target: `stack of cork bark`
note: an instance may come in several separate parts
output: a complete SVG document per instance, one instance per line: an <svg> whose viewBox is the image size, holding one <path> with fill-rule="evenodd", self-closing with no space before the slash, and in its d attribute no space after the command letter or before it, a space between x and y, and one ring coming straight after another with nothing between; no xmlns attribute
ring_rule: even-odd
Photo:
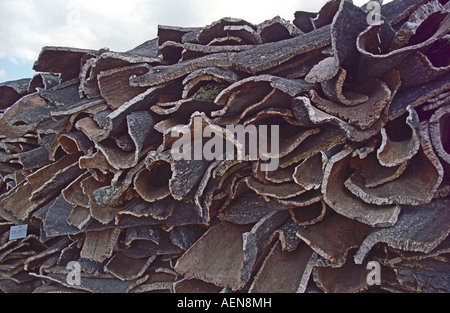
<svg viewBox="0 0 450 313"><path fill-rule="evenodd" d="M255 25L239 18L224 18L201 28L158 26L158 37L126 52L55 47L44 47L33 67L38 73L33 78L0 84L0 292L284 292L450 292L449 238L450 214L450 4L444 0L396 0L379 7L372 2L360 8L346 0L330 0L318 13L296 12L293 24L279 17ZM226 141L244 154L243 159L214 147L215 157L176 158L172 152L180 140L206 152L213 142ZM229 128L256 129L259 143L249 140L242 146ZM255 157L251 147L261 150L264 126L277 126L277 132L265 132L266 145L279 148ZM263 165L276 164L276 170Z"/></svg>

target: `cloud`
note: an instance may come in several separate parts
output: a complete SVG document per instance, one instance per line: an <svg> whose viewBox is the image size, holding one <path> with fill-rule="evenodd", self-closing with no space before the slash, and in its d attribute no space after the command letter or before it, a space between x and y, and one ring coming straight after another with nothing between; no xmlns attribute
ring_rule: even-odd
<svg viewBox="0 0 450 313"><path fill-rule="evenodd" d="M7 76L7 74L5 70L1 69L0 70L0 79L6 78Z"/></svg>
<svg viewBox="0 0 450 313"><path fill-rule="evenodd" d="M285 0L281 1L267 0L129 0L70 0L66 1L54 0L0 0L0 58L7 58L12 62L31 62L36 60L42 47L47 45L97 49L107 47L115 51L126 51L149 39L156 37L158 24L180 26L204 26L226 16L242 18L254 23L258 23L278 15L285 19L290 20L294 19L294 12L300 10L317 12L327 0ZM364 4L367 0L354 0L355 4L359 5Z"/></svg>

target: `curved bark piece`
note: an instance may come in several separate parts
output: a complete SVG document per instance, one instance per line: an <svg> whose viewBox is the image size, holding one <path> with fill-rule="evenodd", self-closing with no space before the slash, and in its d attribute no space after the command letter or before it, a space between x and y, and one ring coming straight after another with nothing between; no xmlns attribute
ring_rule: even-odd
<svg viewBox="0 0 450 313"><path fill-rule="evenodd" d="M249 50L237 53L233 59L232 64L234 69L246 72L255 75L264 71L272 68L286 62L299 55L303 54L322 48L331 43L330 27L325 27L312 31L306 34L303 34L294 38L272 43L263 44Z"/></svg>
<svg viewBox="0 0 450 313"><path fill-rule="evenodd" d="M110 186L111 181L104 181L102 182L95 180L95 178L91 176L81 181L81 185L83 192L89 199L89 207L91 216L99 222L104 225L106 225L111 222L114 221L116 214L122 210L122 207L115 207L104 205L98 204L96 199L93 193L98 189L106 186Z"/></svg>
<svg viewBox="0 0 450 313"><path fill-rule="evenodd" d="M440 64L433 64L428 55L417 51L414 55L408 58L400 64L398 68L401 74L403 83L401 88L409 88L413 87L418 86L427 82L438 78L446 73L450 70L450 61ZM438 48L434 55L436 55L439 53L445 54L450 48L450 43L448 40L442 44L448 46L445 48ZM440 58L437 55L436 58Z"/></svg>
<svg viewBox="0 0 450 313"><path fill-rule="evenodd" d="M60 73L62 82L78 77L80 70L81 62L83 58L94 58L98 52L93 50L58 47L51 47L47 46L42 49L37 60L34 64L33 69L39 72Z"/></svg>
<svg viewBox="0 0 450 313"><path fill-rule="evenodd" d="M295 19L293 20L293 24L302 31L302 32L307 33L313 30L314 30L312 19L316 17L317 13L301 11L296 11L294 15Z"/></svg>
<svg viewBox="0 0 450 313"><path fill-rule="evenodd" d="M100 129L93 131L91 137L87 134L94 142L99 142L107 138L118 133L127 127L127 116L134 112L147 111L150 107L156 103L157 99L163 91L165 86L170 86L170 84L166 85L162 85L150 88L146 91L127 102L106 116L104 126Z"/></svg>
<svg viewBox="0 0 450 313"><path fill-rule="evenodd" d="M338 12L341 1L342 0L328 0L322 7L315 17L316 18L311 18L312 24L314 25L314 29L318 29L326 25L327 25L331 24L337 12Z"/></svg>
<svg viewBox="0 0 450 313"><path fill-rule="evenodd" d="M249 226L236 225L231 223L223 222L208 230L176 263L175 270L188 279L198 279L223 287L228 287L235 291L241 289L245 283L241 277L241 267L244 260L243 241L243 234L249 230Z"/></svg>
<svg viewBox="0 0 450 313"><path fill-rule="evenodd" d="M302 227L298 225L291 218L286 221L279 229L275 231L275 235L274 236L278 235L281 245L283 251L294 251L302 242L300 238L296 236L296 232Z"/></svg>
<svg viewBox="0 0 450 313"><path fill-rule="evenodd" d="M430 119L429 125L430 131L430 136L433 146L439 157L443 160L448 164L450 164L449 137L450 129L449 131L450 119L450 106L448 105L437 110Z"/></svg>
<svg viewBox="0 0 450 313"><path fill-rule="evenodd" d="M297 232L297 236L310 246L314 251L324 258L334 263L342 264L346 261L347 254L350 249L359 247L363 241L370 232L372 228L370 226L335 213L328 216L321 222L313 225L306 226Z"/></svg>
<svg viewBox="0 0 450 313"><path fill-rule="evenodd" d="M369 129L363 130L357 127L353 126L341 119L333 115L327 113L318 109L312 105L310 99L305 97L299 97L295 99L298 99L302 104L308 113L310 120L315 124L321 124L330 123L335 125L339 128L341 132L345 133L345 137L352 141L363 142L367 140L377 134L384 126L386 122L387 118L387 109L386 112L382 112L382 117L372 125Z"/></svg>
<svg viewBox="0 0 450 313"><path fill-rule="evenodd" d="M158 41L160 46L166 42L167 41L174 41L180 43L184 42L183 38L185 35L194 34L196 38L197 33L202 29L198 27L181 27L165 25L158 25Z"/></svg>
<svg viewBox="0 0 450 313"><path fill-rule="evenodd" d="M244 225L254 223L260 221L262 218L275 211L279 211L288 210L296 205L286 205L269 200L265 200L264 197L253 192L248 192L242 194L238 197L224 210L217 216L221 220Z"/></svg>
<svg viewBox="0 0 450 313"><path fill-rule="evenodd" d="M155 38L145 42L130 50L124 53L126 53L127 54L146 57L157 58L158 56L158 48L159 38Z"/></svg>
<svg viewBox="0 0 450 313"><path fill-rule="evenodd" d="M297 149L304 142L308 141L311 137L320 133L321 132L321 128L305 128L293 126L288 123L283 123L284 117L282 121L277 117L276 119L272 118L267 121L267 124L260 124L263 125L279 125L279 142L278 153L271 151L270 153L262 152L260 153L260 157L271 158L280 158L284 157L288 155ZM260 145L264 142L268 147L271 143L269 138L266 142L261 140L259 143ZM259 138L265 136L265 133L260 130L258 132L263 134Z"/></svg>
<svg viewBox="0 0 450 313"><path fill-rule="evenodd" d="M90 173L84 173L77 178L64 189L61 192L61 194L67 202L75 206L80 206L85 208L89 208L89 198L84 193L82 189L82 185L81 184L83 180L88 178L91 176Z"/></svg>
<svg viewBox="0 0 450 313"><path fill-rule="evenodd" d="M156 255L166 256L167 255L174 255L178 256L182 253L181 249L173 244L170 239L168 233L162 231L160 234L159 244L149 240L136 240L132 241L130 245L124 249L119 250L124 254L133 258L147 258Z"/></svg>
<svg viewBox="0 0 450 313"><path fill-rule="evenodd" d="M286 199L280 199L272 198L274 199L279 203L287 206L294 207L305 207L318 202L322 200L322 196L319 191L309 191L311 192L306 192L298 196Z"/></svg>
<svg viewBox="0 0 450 313"><path fill-rule="evenodd" d="M232 132L215 124L208 118L204 112L194 112L191 116L187 125L178 124L176 120L175 122L176 126L169 127L164 131L162 144L158 149L158 151L165 151L169 150L177 154L177 158L183 158L188 160L197 159L203 159L200 155L204 147L203 134L208 133L211 138L213 134L217 137L212 138L222 138L227 144L231 144L235 147L237 155L242 155L243 146L242 143L237 140ZM217 159L221 159L220 158L217 153ZM175 148L172 146L176 144Z"/></svg>
<svg viewBox="0 0 450 313"><path fill-rule="evenodd" d="M220 93L215 102L218 104L224 103L224 107L220 110L212 113L212 117L218 117L215 122L222 125L229 124L237 124L246 117L254 115L259 111L276 108L276 109L291 108L291 98L314 87L314 86L301 80L288 80L269 75L262 75L242 80L237 83L232 85ZM269 89L268 82L274 89ZM231 93L227 100L224 99Z"/></svg>
<svg viewBox="0 0 450 313"><path fill-rule="evenodd" d="M67 218L67 222L68 224L77 228L81 231L84 231L87 226L91 221L91 217L90 210L87 208L80 206L75 206L71 213L70 214Z"/></svg>
<svg viewBox="0 0 450 313"><path fill-rule="evenodd" d="M395 167L399 166L410 159L419 151L420 143L420 121L417 112L410 106L407 107L408 115L406 122L407 126L411 129L411 136L409 139L401 141L392 141L389 137L386 128L381 129L382 142L377 151L377 157L381 165L387 167ZM396 129L394 134L405 133Z"/></svg>
<svg viewBox="0 0 450 313"><path fill-rule="evenodd" d="M259 124L264 125L265 120L277 119L280 116L283 120L283 124L286 123L293 126L304 126L304 124L296 119L291 109L284 109L276 108L270 109L270 108L259 112L255 115L245 120L243 124L245 127L252 124L257 125Z"/></svg>
<svg viewBox="0 0 450 313"><path fill-rule="evenodd" d="M210 67L197 70L187 76L183 81L184 88L182 98L185 99L192 95L196 93L204 83L209 82L215 82L223 84L232 84L236 82L240 79L239 75L230 69L224 68L214 67ZM221 92L222 90L218 91Z"/></svg>
<svg viewBox="0 0 450 313"><path fill-rule="evenodd" d="M354 106L362 104L368 101L370 97L365 94L348 90L344 92L343 88L347 75L347 71L341 68L340 68L338 72L337 76L321 83L322 89L326 96L331 100L347 106Z"/></svg>
<svg viewBox="0 0 450 313"><path fill-rule="evenodd" d="M263 183L258 181L252 177L246 178L246 182L249 188L258 194L265 196L272 197L278 199L287 199L295 197L307 191L307 190L298 185L294 183L271 184Z"/></svg>
<svg viewBox="0 0 450 313"><path fill-rule="evenodd" d="M206 26L197 34L197 39L200 43L205 45L211 42L213 39L227 36L227 32L224 27L231 26L248 26L254 29L257 29L254 25L242 19L229 17L225 17Z"/></svg>
<svg viewBox="0 0 450 313"><path fill-rule="evenodd" d="M184 99L169 103L164 103L164 106L160 105L151 106L150 110L155 113L159 115L181 114L185 116L190 116L196 112L203 112L209 114L214 111L221 108L209 100L197 99L190 98L188 99Z"/></svg>
<svg viewBox="0 0 450 313"><path fill-rule="evenodd" d="M226 35L228 36L215 38L208 43L205 47L220 47L223 45L235 45L237 46L243 44L243 39L236 36L230 36ZM248 49L243 49L246 50Z"/></svg>
<svg viewBox="0 0 450 313"><path fill-rule="evenodd" d="M442 181L444 174L444 170L433 150L430 138L428 133L429 131L427 124L423 124L421 128L421 148L417 155L412 159L408 167L402 175L397 179L379 186L371 188L364 187L364 179L358 174L353 174L344 184L351 192L367 202L380 205L393 204L421 205L430 202Z"/></svg>
<svg viewBox="0 0 450 313"><path fill-rule="evenodd" d="M179 247L184 250L188 250L207 230L201 226L197 225L187 225L185 226L179 226L174 228L170 233L170 238L173 243Z"/></svg>
<svg viewBox="0 0 450 313"><path fill-rule="evenodd" d="M402 21L412 14L416 9L428 1L429 0L398 0L393 3L392 2L384 4L381 8L384 16L391 26L395 25Z"/></svg>
<svg viewBox="0 0 450 313"><path fill-rule="evenodd" d="M245 51L251 49L256 45L250 44L239 37L235 36L226 36L228 37L214 39L211 43L207 45L203 45L191 43L184 43L184 44L174 48L172 54L175 54L181 47L181 57L180 61L185 61L196 58L202 57L209 54L222 53L238 52Z"/></svg>
<svg viewBox="0 0 450 313"><path fill-rule="evenodd" d="M60 84L50 89L37 88L37 92L40 96L56 106L58 109L56 110L63 110L69 107L82 101L89 101L89 99L81 98L78 92L80 80L76 78Z"/></svg>
<svg viewBox="0 0 450 313"><path fill-rule="evenodd" d="M274 42L283 40L298 36L304 33L301 30L285 20L278 16L277 16L270 20L267 20L258 25L258 32L261 38L264 43Z"/></svg>
<svg viewBox="0 0 450 313"><path fill-rule="evenodd" d="M293 174L293 178L295 183L307 190L313 190L319 189L322 183L323 177L323 170L327 160L325 154L319 153L304 160L302 163L295 167L295 170Z"/></svg>
<svg viewBox="0 0 450 313"><path fill-rule="evenodd" d="M294 149L291 153L284 157L280 158L280 167L285 168L309 158L315 155L321 151L326 150L332 147L340 144L344 142L345 136L341 130L333 126L328 126L321 129L320 133L311 136Z"/></svg>
<svg viewBox="0 0 450 313"><path fill-rule="evenodd" d="M107 175L105 174L111 173L116 174L118 171L111 166L105 156L99 151L95 152L97 153L92 154L88 154L79 158L79 165L81 169L87 169L90 173L94 172L95 173L97 169L101 174Z"/></svg>
<svg viewBox="0 0 450 313"><path fill-rule="evenodd" d="M364 184L365 188L369 188L376 187L394 180L404 173L409 163L408 161L394 167L386 167L380 164L377 158L375 153L370 153L369 155L362 158L358 157L352 158L350 161L350 166L355 169L357 174L364 178Z"/></svg>
<svg viewBox="0 0 450 313"><path fill-rule="evenodd" d="M312 102L316 107L347 122L352 125L364 130L369 128L381 118L383 112L390 102L392 93L387 84L379 80L372 80L359 85L361 89L361 94L368 94L368 100L358 105L353 102L354 106L343 106L322 98L314 91L310 91ZM364 97L360 97L356 103L365 99ZM344 101L348 104L349 102L343 99L339 99Z"/></svg>
<svg viewBox="0 0 450 313"><path fill-rule="evenodd" d="M306 81L312 83L321 83L330 80L337 75L339 68L337 71L338 66L336 66L336 60L334 56L332 57L328 57L315 64L312 68L308 73L305 78Z"/></svg>
<svg viewBox="0 0 450 313"><path fill-rule="evenodd" d="M205 173L194 196L194 201L199 215L209 220L211 215L210 211L213 205L215 199L214 195L226 188L229 196L222 204L218 198L220 204L221 208L216 208L217 211L225 209L229 204L233 200L240 194L248 190L248 188L245 182L240 183L239 179L248 175L249 165L245 162L224 160L212 162ZM225 186L229 182L229 188Z"/></svg>
<svg viewBox="0 0 450 313"><path fill-rule="evenodd" d="M268 70L263 72L264 73L277 76L282 77L286 79L304 79L306 75L310 72L317 63L325 59L327 55L323 54L323 49L317 49L307 53L298 55L287 61L277 66L275 66ZM316 83L313 81L306 81L312 83Z"/></svg>
<svg viewBox="0 0 450 313"><path fill-rule="evenodd" d="M31 109L22 113L18 114L9 120L9 125L13 126L22 125L26 125L30 126L34 128L41 122L46 120L50 114L50 112L56 107L51 104L47 103L43 105L36 108Z"/></svg>
<svg viewBox="0 0 450 313"><path fill-rule="evenodd" d="M133 87L149 87L168 82L184 76L191 73L196 70L203 68L223 66L231 66L231 62L236 53L232 52L227 53L217 53L175 64L166 66L156 66L152 68L149 73L139 76L132 75L130 78L130 85Z"/></svg>
<svg viewBox="0 0 450 313"><path fill-rule="evenodd" d="M97 77L99 89L101 97L105 99L105 101L111 109L117 109L122 105L145 91L148 88L142 87L133 87L129 86L129 78L133 75L140 76L144 75L150 71L150 66L147 64L138 64L124 67L116 68L100 72Z"/></svg>
<svg viewBox="0 0 450 313"><path fill-rule="evenodd" d="M22 97L29 93L28 88L29 83L30 85L30 79L22 79L18 80L6 82L0 84L0 111L8 108L12 105Z"/></svg>
<svg viewBox="0 0 450 313"><path fill-rule="evenodd" d="M261 76L251 77L240 80L222 91L217 97L215 101L216 104L225 106L222 110L212 113L212 117L222 116L226 114L230 115L234 115L241 112L246 107L252 104L262 101L272 89L269 83L276 79L276 76L262 75Z"/></svg>
<svg viewBox="0 0 450 313"><path fill-rule="evenodd" d="M260 35L254 28L247 25L225 25L223 29L227 34L243 39L244 42L251 45L255 45L260 44L263 42L261 37Z"/></svg>
<svg viewBox="0 0 450 313"><path fill-rule="evenodd" d="M44 170L55 170L55 172L50 172L51 176L49 176L47 180L42 180L46 175L40 170L27 177L28 180L33 187L33 191L31 196L29 200L33 201L47 196L45 195L54 194L61 191L70 182L84 172L80 169L76 160L75 163L69 164L62 168L54 167L50 166L44 167ZM36 175L38 175L32 179L29 177ZM79 157L79 154L74 156ZM40 185L36 185L37 182Z"/></svg>
<svg viewBox="0 0 450 313"><path fill-rule="evenodd" d="M128 133L134 146L133 149L135 151L127 152L122 149L118 149L116 145L109 139L96 143L96 147L102 152L108 161L114 168L118 170L131 168L135 166L145 151L152 146L158 144L161 140L160 134L153 129L156 123L156 122L149 112L133 112L126 117L127 121Z"/></svg>
<svg viewBox="0 0 450 313"><path fill-rule="evenodd" d="M159 227L155 226L140 226L136 227L131 227L126 229L126 235L124 243L127 248L130 248L133 241L136 240L146 240L151 241L159 245L161 241L161 238L163 234L163 230Z"/></svg>
<svg viewBox="0 0 450 313"><path fill-rule="evenodd" d="M78 167L78 160L82 153L75 153L77 154L66 155L57 161L39 169L33 173L27 176L27 180L29 184L30 184L34 191L41 190L48 184L50 185L58 173L62 173L66 170L72 167Z"/></svg>
<svg viewBox="0 0 450 313"><path fill-rule="evenodd" d="M72 115L72 117L84 112L87 113L96 114L103 111L107 109L107 106L103 99L99 98L93 99L88 99L84 98L77 102L72 103L58 108L50 112L50 116L54 117L63 116L67 116Z"/></svg>
<svg viewBox="0 0 450 313"><path fill-rule="evenodd" d="M312 250L305 245L299 246L296 250L291 252L282 250L279 242L277 242L270 252L257 274L249 290L249 293L300 293L305 291L307 283L310 277L316 257Z"/></svg>
<svg viewBox="0 0 450 313"><path fill-rule="evenodd" d="M69 203L60 195L53 203L49 208L43 220L43 230L46 238L52 238L67 235L72 235L80 233L80 229L68 224L67 220L73 210L75 206Z"/></svg>
<svg viewBox="0 0 450 313"><path fill-rule="evenodd" d="M164 160L158 161L153 161L149 168L145 168L137 173L134 179L134 184L136 191L145 201L150 202L154 202L165 198L170 195L169 180L172 174L170 167L170 163Z"/></svg>
<svg viewBox="0 0 450 313"><path fill-rule="evenodd" d="M105 266L105 272L113 275L123 281L132 280L140 278L148 268L157 256L153 256L147 259L137 259L129 257L119 252L114 255L108 262Z"/></svg>
<svg viewBox="0 0 450 313"><path fill-rule="evenodd" d="M365 28L367 24L367 14L360 8L354 5L351 1L342 0L340 1L330 1L329 3L334 7L333 3L338 3L339 5L336 15L332 18L331 31L331 43L334 54L336 70L334 71L338 72L339 66L345 68L352 73L356 72L357 66L355 60L359 58L358 51L355 45L355 41L357 37ZM352 23L348 24L351 19ZM318 17L320 20L320 12Z"/></svg>
<svg viewBox="0 0 450 313"><path fill-rule="evenodd" d="M291 209L289 211L291 215L291 218L297 225L302 227L315 224L322 221L325 217L327 213L327 207L324 201L322 200L320 201L308 206L299 208Z"/></svg>
<svg viewBox="0 0 450 313"><path fill-rule="evenodd" d="M392 41L390 49L392 51L398 49L400 49L406 45L412 40L414 41L414 37L421 27L426 27L421 25L424 22L428 19L434 14L444 15L443 6L437 0L433 0L424 4L419 7L410 15L408 19L401 27L397 32Z"/></svg>
<svg viewBox="0 0 450 313"><path fill-rule="evenodd" d="M100 187L93 192L93 195L96 200L97 204L102 205L110 206L114 207L123 205L127 201L135 197L136 196L132 189L133 179L137 173L144 167L144 162L140 161L136 166L129 170L125 172L120 172L114 173L115 177L111 181L111 186Z"/></svg>
<svg viewBox="0 0 450 313"><path fill-rule="evenodd" d="M98 76L101 72L120 67L124 67L128 65L147 63L154 65L156 64L160 64L162 60L157 58L119 52L114 52L107 50L100 50L98 57L89 60L82 66L80 74L80 87L79 91L80 95L85 95L89 98L98 97L100 93L98 81ZM137 87L136 85L131 87Z"/></svg>
<svg viewBox="0 0 450 313"><path fill-rule="evenodd" d="M314 267L313 278L319 288L328 293L354 293L363 291L368 289L367 278L368 272L365 266L356 264L350 256L342 266L337 268L329 267L322 267L318 266Z"/></svg>
<svg viewBox="0 0 450 313"><path fill-rule="evenodd" d="M16 116L20 114L28 111L34 109L44 106L46 103L44 99L40 97L38 93L34 93L23 97L12 105L5 113L0 116L0 137L17 138L21 137L34 128L34 125L10 125L10 120Z"/></svg>
<svg viewBox="0 0 450 313"><path fill-rule="evenodd" d="M383 242L396 249L407 251L417 251L425 253L429 253L439 245L449 235L449 211L450 199L445 198L433 200L429 203L416 207L411 207L403 211L394 227L381 229L375 229L364 241L358 250L355 255L355 263L362 264L369 251L379 242Z"/></svg>
<svg viewBox="0 0 450 313"><path fill-rule="evenodd" d="M183 45L180 43L172 41L167 41L163 43L162 43L159 48L159 52L162 56L163 59L168 61L170 64L174 64L179 62L181 58L183 50Z"/></svg>
<svg viewBox="0 0 450 313"><path fill-rule="evenodd" d="M86 152L90 149L94 147L94 145L84 133L80 131L72 132L60 135L58 141L61 147L65 152L69 154L73 154L81 151Z"/></svg>
<svg viewBox="0 0 450 313"><path fill-rule="evenodd" d="M90 260L98 262L102 262L108 258L112 256L113 250L121 231L120 229L110 229L112 230L94 231L86 232L86 237L84 241L83 247L80 253L80 257Z"/></svg>
<svg viewBox="0 0 450 313"><path fill-rule="evenodd" d="M428 99L426 103L421 106L421 110L426 111L433 111L437 109L442 106L444 106L450 104L450 91L445 91L440 94L432 98Z"/></svg>
<svg viewBox="0 0 450 313"><path fill-rule="evenodd" d="M374 50L373 47L378 45L379 42L378 35L380 31L384 31L388 28L387 24L370 26L357 37L357 49L362 54L359 65L360 71L360 78L378 77L388 70L396 66L417 50L431 46L432 44L446 35L446 31L450 26L450 18L448 15L444 18L438 17L439 22L436 23L437 27L434 27L432 33L429 28L427 33L419 37L408 46L389 52L380 53Z"/></svg>
<svg viewBox="0 0 450 313"><path fill-rule="evenodd" d="M400 211L400 206L380 206L366 203L352 194L345 188L344 183L347 178L347 173L349 166L349 159L353 149L346 148L329 159L324 171L324 177L321 188L324 198L323 198L327 205L340 214L348 218L356 220L371 226L382 227L387 227L395 225Z"/></svg>
<svg viewBox="0 0 450 313"><path fill-rule="evenodd" d="M37 88L50 89L60 84L61 82L60 75L58 75L50 73L36 73L29 83L28 90L28 92L32 93L37 91Z"/></svg>
<svg viewBox="0 0 450 313"><path fill-rule="evenodd" d="M409 106L415 108L427 102L428 100L438 96L444 92L450 89L450 71L439 78L428 82L424 84L419 88L412 88L399 92L397 96L393 100L389 109L389 120L391 121L399 117L407 111L406 108Z"/></svg>
<svg viewBox="0 0 450 313"><path fill-rule="evenodd" d="M163 212L162 208L154 208L152 204L139 197L130 201L120 209L115 218L115 224L123 228L139 226L161 225L162 221L152 217L155 211ZM188 201L182 201L180 202L175 200L171 197L166 197L166 202L160 204L166 204L166 212L170 209L173 213L162 222L169 227L174 226L192 225L193 224L197 225L204 224L208 222L205 218L199 216L198 212L194 205Z"/></svg>
<svg viewBox="0 0 450 313"><path fill-rule="evenodd" d="M250 231L243 234L243 241L244 261L241 270L241 279L244 283L244 285L250 280L254 267L264 250L269 244L274 233L289 217L289 213L285 211L274 212L261 219Z"/></svg>
<svg viewBox="0 0 450 313"><path fill-rule="evenodd" d="M150 152L145 161L146 168L137 173L134 179L134 184L137 192L148 202L153 202L164 198L171 194L177 200L183 200L188 193L194 188L203 177L206 170L209 166L211 162L204 160L174 160L169 150L163 153Z"/></svg>
<svg viewBox="0 0 450 313"><path fill-rule="evenodd" d="M292 165L285 168L278 168L278 170L274 171L266 171L265 170L264 175L262 180L267 181L274 183L278 183L293 182L294 180L293 175L296 167L296 163ZM260 168L259 164L255 167ZM260 179L259 176L254 176L259 179Z"/></svg>

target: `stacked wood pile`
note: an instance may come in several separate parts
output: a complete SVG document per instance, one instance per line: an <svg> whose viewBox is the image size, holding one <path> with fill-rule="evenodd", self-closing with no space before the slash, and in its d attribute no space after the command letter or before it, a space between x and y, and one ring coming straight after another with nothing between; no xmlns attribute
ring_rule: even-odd
<svg viewBox="0 0 450 313"><path fill-rule="evenodd" d="M293 24L277 17L257 25L235 18L224 18L202 28L158 26L158 37L126 52L100 51L58 47L44 47L33 68L38 72L33 79L0 84L0 288L2 292L86 291L91 292L365 292L449 292L450 169L450 25L449 4L444 0L396 0L381 7L381 23L368 24L369 6L357 7L351 1L331 0L317 13L296 12ZM175 142L173 132L184 135L194 128L194 118L200 119L202 129L210 126L221 137L227 125L279 125L280 150L274 157L280 165L276 171L262 171L263 158L239 160L174 159L170 151ZM11 226L28 225L27 237L9 241ZM371 274L373 262L380 264L379 273Z"/></svg>

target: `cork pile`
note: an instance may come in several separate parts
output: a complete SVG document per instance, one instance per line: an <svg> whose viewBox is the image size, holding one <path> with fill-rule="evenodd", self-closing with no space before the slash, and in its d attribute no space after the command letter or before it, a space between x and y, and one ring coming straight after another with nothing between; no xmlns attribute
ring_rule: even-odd
<svg viewBox="0 0 450 313"><path fill-rule="evenodd" d="M450 216L450 6L446 0L395 0L379 7L372 2L360 8L346 0L329 0L318 13L296 11L293 23L277 17L256 25L238 18L224 18L201 28L158 26L158 37L126 52L44 46L34 66L34 78L0 84L0 292L283 292L450 292L449 244ZM214 157L175 158L173 150L181 142L208 151L213 142L227 142L245 157L229 156L215 145ZM257 130L243 146L230 131L230 127ZM278 149L257 155L253 154L265 144ZM263 132L263 126L276 127L277 132ZM263 166L269 163L278 165L273 170ZM382 15L373 16L375 6Z"/></svg>

